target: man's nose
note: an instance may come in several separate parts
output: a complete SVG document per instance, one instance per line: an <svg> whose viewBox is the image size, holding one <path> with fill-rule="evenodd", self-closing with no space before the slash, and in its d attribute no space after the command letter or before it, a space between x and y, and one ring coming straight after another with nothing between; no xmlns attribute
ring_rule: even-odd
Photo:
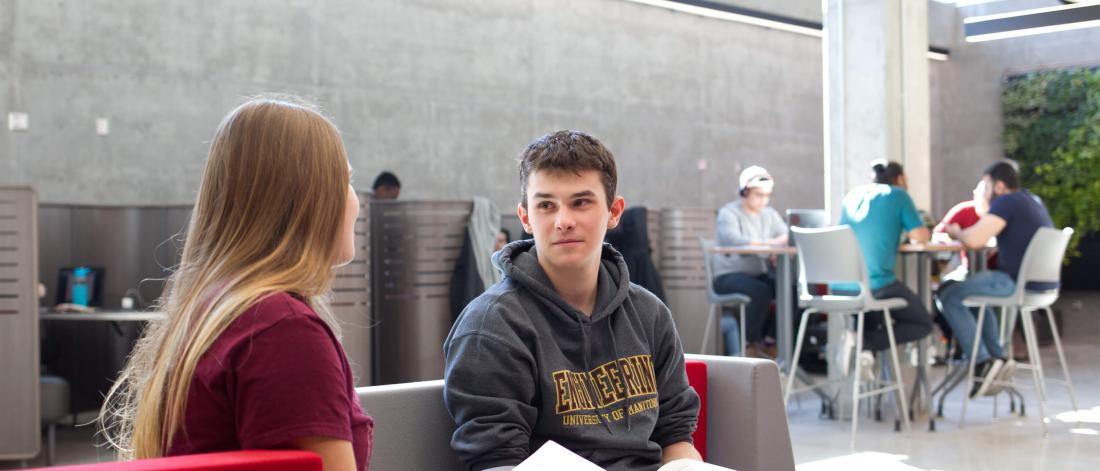
<svg viewBox="0 0 1100 471"><path fill-rule="evenodd" d="M555 222L555 228L559 231L566 232L575 228L576 222L575 218L570 210L564 209L559 212Z"/></svg>

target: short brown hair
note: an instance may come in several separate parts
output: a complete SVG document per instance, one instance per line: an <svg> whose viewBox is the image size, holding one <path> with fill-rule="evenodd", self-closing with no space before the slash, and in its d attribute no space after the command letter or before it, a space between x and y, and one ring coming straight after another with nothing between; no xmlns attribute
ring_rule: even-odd
<svg viewBox="0 0 1100 471"><path fill-rule="evenodd" d="M538 171L569 172L579 174L583 171L594 170L600 172L607 200L606 205L610 208L616 194L617 180L617 171L614 155L599 140L592 136L579 131L564 130L545 135L535 140L521 153L519 160L522 206L527 207L527 188L530 175Z"/></svg>

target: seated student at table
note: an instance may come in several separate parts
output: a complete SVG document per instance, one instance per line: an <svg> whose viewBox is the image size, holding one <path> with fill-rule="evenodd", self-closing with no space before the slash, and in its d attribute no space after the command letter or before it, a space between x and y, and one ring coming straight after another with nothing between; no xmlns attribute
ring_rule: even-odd
<svg viewBox="0 0 1100 471"><path fill-rule="evenodd" d="M844 197L839 224L850 226L858 240L868 272L873 297L878 299L891 298L905 298L908 307L890 311L894 324L895 342L899 344L922 339L932 331L932 319L921 300L896 278L894 269L901 237L906 234L911 242L928 242L930 235L907 191L907 180L900 163L878 160L872 163L875 182L855 188ZM883 316L871 315L865 318L864 345L871 350L889 349L889 339L883 323ZM856 287L833 287L838 292L851 291Z"/></svg>
<svg viewBox="0 0 1100 471"><path fill-rule="evenodd" d="M687 382L684 354L669 310L656 296L630 281L624 258L610 245L603 243L605 232L618 224L626 203L616 194L617 174L614 155L595 138L577 131L558 131L535 140L520 155L521 199L516 211L524 228L534 239L511 242L492 258L502 272L504 278L468 305L445 340L444 402L457 426L450 444L468 470L512 469L550 439L608 470L654 470L661 464L680 459L700 460L691 440L697 425L699 397Z"/></svg>
<svg viewBox="0 0 1100 471"><path fill-rule="evenodd" d="M335 267L351 262L355 251L355 225L360 203L350 183L351 171L339 132L332 123L310 107L284 100L255 99L240 106L222 120L212 140L179 265L168 281L162 310L168 314L165 321L152 323L138 343L122 375L108 394L100 419L106 437L125 460L236 450L286 448L318 453L326 470L367 470L371 451L373 422L360 407L347 357L339 341L339 329L327 302Z"/></svg>
<svg viewBox="0 0 1100 471"><path fill-rule="evenodd" d="M973 199L961 202L951 208L939 223L933 228L933 233L948 237L946 230L948 226L954 224L963 229L968 228L978 222L980 218L988 212L988 202L985 196L985 182L980 180L972 192ZM948 282L958 282L964 280L970 269L970 265L966 249L953 256L942 276L941 289ZM996 254L989 254L985 265L989 268L996 268Z"/></svg>
<svg viewBox="0 0 1100 471"><path fill-rule="evenodd" d="M773 245L787 245L788 227L777 211L768 204L773 193L774 179L763 167L751 166L742 171L739 180L739 192L740 198L725 205L718 212L716 224L718 246ZM774 347L764 346L770 302L776 297L776 280L770 268L770 258L765 255L719 255L714 260L714 291L721 294L737 293L746 295L752 300L746 307L746 349L747 356L763 356L766 349L774 356ZM730 313L723 313L722 329L728 355L735 352L737 326Z"/></svg>
<svg viewBox="0 0 1100 471"><path fill-rule="evenodd" d="M998 253L998 269L974 273L964 281L945 288L939 293L944 315L951 326L966 358L970 358L977 326L975 314L962 303L967 296L1007 296L1015 292L1017 276L1024 254L1032 237L1040 227L1053 227L1053 223L1042 201L1029 191L1020 188L1018 173L1015 163L1006 159L990 165L983 173L985 196L989 203L988 213L982 216L977 223L966 229L954 224L947 226L946 232L970 248L984 247L991 237L997 237ZM988 310L983 323L976 361L976 381L971 390L971 398L988 392L994 379L1010 377L1014 370L1014 360L1005 360L1005 353L999 341L999 329L996 317Z"/></svg>

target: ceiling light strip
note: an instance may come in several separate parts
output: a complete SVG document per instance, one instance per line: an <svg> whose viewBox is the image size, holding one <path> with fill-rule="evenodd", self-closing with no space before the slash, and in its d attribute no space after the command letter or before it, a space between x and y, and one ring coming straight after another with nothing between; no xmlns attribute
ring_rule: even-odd
<svg viewBox="0 0 1100 471"><path fill-rule="evenodd" d="M963 20L967 42L977 42L1072 30L1100 26L1100 3L1088 3L1043 8L1000 14L971 17Z"/></svg>
<svg viewBox="0 0 1100 471"><path fill-rule="evenodd" d="M764 27L819 38L823 37L822 24L757 11L719 3L701 0L626 0L631 2L717 19ZM928 59L943 61L949 60L949 51L946 49L931 47L928 53Z"/></svg>

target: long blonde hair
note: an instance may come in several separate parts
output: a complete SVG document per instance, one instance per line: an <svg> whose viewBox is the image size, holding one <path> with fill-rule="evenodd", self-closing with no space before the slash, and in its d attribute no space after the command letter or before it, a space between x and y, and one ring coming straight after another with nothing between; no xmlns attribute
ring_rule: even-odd
<svg viewBox="0 0 1100 471"><path fill-rule="evenodd" d="M239 315L266 296L284 291L301 295L338 334L327 300L342 227L350 174L345 149L335 126L311 107L281 99L261 98L246 102L227 115L215 131L178 268L169 279L159 308L167 313L167 320L150 325L130 356L128 364L109 392L99 417L101 431L123 459L162 457L184 424L187 396L197 363L210 346Z"/></svg>

